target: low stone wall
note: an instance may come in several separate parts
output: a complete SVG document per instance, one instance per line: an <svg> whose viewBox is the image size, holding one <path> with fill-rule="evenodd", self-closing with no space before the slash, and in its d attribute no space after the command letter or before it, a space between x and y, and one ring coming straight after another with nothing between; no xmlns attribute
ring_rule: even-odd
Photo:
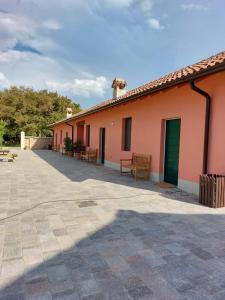
<svg viewBox="0 0 225 300"><path fill-rule="evenodd" d="M53 138L51 137L35 137L25 136L25 149L48 149L48 145L52 145L53 141Z"/></svg>

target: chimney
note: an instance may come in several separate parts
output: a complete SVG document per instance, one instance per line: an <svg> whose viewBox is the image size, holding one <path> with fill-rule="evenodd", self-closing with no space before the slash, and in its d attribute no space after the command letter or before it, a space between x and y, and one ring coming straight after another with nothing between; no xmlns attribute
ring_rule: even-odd
<svg viewBox="0 0 225 300"><path fill-rule="evenodd" d="M72 117L72 108L67 108L66 111L66 118L68 118Z"/></svg>
<svg viewBox="0 0 225 300"><path fill-rule="evenodd" d="M126 94L126 90L127 82L122 78L115 78L113 81L112 85L113 91L113 99L117 99L117 98Z"/></svg>

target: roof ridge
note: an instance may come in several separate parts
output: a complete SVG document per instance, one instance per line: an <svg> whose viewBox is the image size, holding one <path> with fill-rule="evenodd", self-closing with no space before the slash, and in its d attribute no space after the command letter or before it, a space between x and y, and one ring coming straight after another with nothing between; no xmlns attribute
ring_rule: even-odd
<svg viewBox="0 0 225 300"><path fill-rule="evenodd" d="M224 64L224 70L225 68L225 51L222 51L209 57L188 65L187 66L171 72L162 76L157 79L151 81L128 91L124 95L119 97L115 99L114 98L110 98L88 108L83 110L80 112L75 114L68 119L64 119L58 122L54 123L55 124L81 116L101 108L103 109L108 106L115 103L115 105L120 103L121 100L126 99L132 96L136 96L141 95L141 93L154 91L157 87L159 89L164 87L166 88L168 84L172 83L176 83L181 80L187 78L189 79L194 76L203 73L208 69L210 70L214 70L215 66L219 65Z"/></svg>

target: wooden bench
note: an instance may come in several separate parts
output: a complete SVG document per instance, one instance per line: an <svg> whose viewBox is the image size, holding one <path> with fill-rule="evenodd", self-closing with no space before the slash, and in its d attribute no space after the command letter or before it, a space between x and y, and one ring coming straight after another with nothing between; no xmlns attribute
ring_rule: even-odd
<svg viewBox="0 0 225 300"><path fill-rule="evenodd" d="M0 149L0 155L6 155L10 153L10 150L6 149Z"/></svg>
<svg viewBox="0 0 225 300"><path fill-rule="evenodd" d="M0 161L2 162L6 162L4 161L9 162L13 162L18 155L17 154L13 154L7 153L9 154L7 154L2 155L1 153L0 157Z"/></svg>
<svg viewBox="0 0 225 300"><path fill-rule="evenodd" d="M97 149L91 148L89 148L86 152L82 152L81 155L81 160L87 160L85 161L96 163L97 161Z"/></svg>
<svg viewBox="0 0 225 300"><path fill-rule="evenodd" d="M135 177L135 180L140 179L149 179L150 165L151 160L151 156L142 154L133 153L131 159L121 159L120 162L120 169L121 175L129 173ZM126 170L125 172L123 169L124 167Z"/></svg>
<svg viewBox="0 0 225 300"><path fill-rule="evenodd" d="M76 150L74 152L75 157L79 160L82 160L82 156L86 153L86 150L85 149L87 148L83 147L83 150L78 150L80 151Z"/></svg>

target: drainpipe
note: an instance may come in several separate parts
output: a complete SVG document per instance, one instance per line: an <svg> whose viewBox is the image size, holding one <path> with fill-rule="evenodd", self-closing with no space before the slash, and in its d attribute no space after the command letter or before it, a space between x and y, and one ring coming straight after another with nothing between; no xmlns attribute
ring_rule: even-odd
<svg viewBox="0 0 225 300"><path fill-rule="evenodd" d="M210 118L211 100L211 96L205 91L196 86L194 80L191 80L190 83L192 90L205 97L205 120L204 139L204 143L203 162L203 174L207 174L208 172L208 158L209 142L209 138L210 122Z"/></svg>
<svg viewBox="0 0 225 300"><path fill-rule="evenodd" d="M54 148L55 138L55 133L53 128L52 131L53 136L51 137L53 137L52 144L52 148Z"/></svg>
<svg viewBox="0 0 225 300"><path fill-rule="evenodd" d="M66 123L64 123L72 128L72 145L74 142L74 129L73 125Z"/></svg>

